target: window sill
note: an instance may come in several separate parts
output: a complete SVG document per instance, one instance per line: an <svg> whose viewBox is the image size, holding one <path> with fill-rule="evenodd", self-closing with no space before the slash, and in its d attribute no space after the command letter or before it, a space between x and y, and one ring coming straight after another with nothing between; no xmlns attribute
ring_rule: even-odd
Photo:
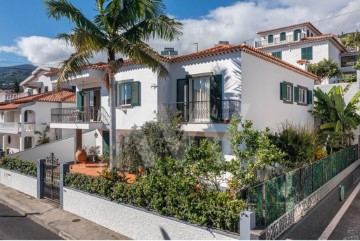
<svg viewBox="0 0 360 241"><path fill-rule="evenodd" d="M116 108L123 109L127 109L132 108L134 107L130 104L123 104L125 105L120 105Z"/></svg>

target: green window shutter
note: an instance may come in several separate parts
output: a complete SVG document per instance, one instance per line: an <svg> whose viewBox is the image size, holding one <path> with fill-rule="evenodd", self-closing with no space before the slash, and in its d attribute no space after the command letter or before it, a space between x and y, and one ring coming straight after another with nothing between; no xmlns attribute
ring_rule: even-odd
<svg viewBox="0 0 360 241"><path fill-rule="evenodd" d="M131 105L134 106L140 106L141 94L141 83L138 81L131 83L132 84L131 93Z"/></svg>
<svg viewBox="0 0 360 241"><path fill-rule="evenodd" d="M313 100L313 94L311 90L308 90L307 93L307 104L312 104Z"/></svg>
<svg viewBox="0 0 360 241"><path fill-rule="evenodd" d="M283 82L281 82L280 85L280 100L286 100L287 98L287 84Z"/></svg>
<svg viewBox="0 0 360 241"><path fill-rule="evenodd" d="M293 34L294 34L293 39L294 41L298 41L301 33L301 30L297 29L298 30L295 30Z"/></svg>
<svg viewBox="0 0 360 241"><path fill-rule="evenodd" d="M273 35L269 35L268 38L268 43L273 43Z"/></svg>
<svg viewBox="0 0 360 241"><path fill-rule="evenodd" d="M210 77L210 118L214 121L219 123L222 119L222 75L215 75Z"/></svg>
<svg viewBox="0 0 360 241"><path fill-rule="evenodd" d="M298 102L299 100L299 87L294 87L294 102Z"/></svg>
<svg viewBox="0 0 360 241"><path fill-rule="evenodd" d="M284 32L283 31L280 35L280 41L285 41L286 39L286 33Z"/></svg>
<svg viewBox="0 0 360 241"><path fill-rule="evenodd" d="M82 91L78 91L76 97L76 101L77 105L75 106L79 107L83 107L83 95Z"/></svg>
<svg viewBox="0 0 360 241"><path fill-rule="evenodd" d="M301 51L301 59L306 59L306 48L302 48Z"/></svg>
<svg viewBox="0 0 360 241"><path fill-rule="evenodd" d="M188 105L189 99L189 79L187 78L183 79L178 79L177 82L176 103L176 108L180 113L180 114L184 121L188 121L189 119L189 103Z"/></svg>
<svg viewBox="0 0 360 241"><path fill-rule="evenodd" d="M312 47L308 47L307 54L307 60L312 60Z"/></svg>

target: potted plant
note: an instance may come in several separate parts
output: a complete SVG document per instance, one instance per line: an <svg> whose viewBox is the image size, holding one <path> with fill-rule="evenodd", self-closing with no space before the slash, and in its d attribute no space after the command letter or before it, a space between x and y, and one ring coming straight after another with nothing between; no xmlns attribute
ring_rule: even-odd
<svg viewBox="0 0 360 241"><path fill-rule="evenodd" d="M84 147L80 148L78 148L75 154L75 158L77 162L84 163L86 163L87 159L87 155L86 148Z"/></svg>
<svg viewBox="0 0 360 241"><path fill-rule="evenodd" d="M92 146L88 149L87 153L88 155L88 159L92 161L93 162L97 162L101 161L99 159L100 149L99 151L100 147L101 146Z"/></svg>

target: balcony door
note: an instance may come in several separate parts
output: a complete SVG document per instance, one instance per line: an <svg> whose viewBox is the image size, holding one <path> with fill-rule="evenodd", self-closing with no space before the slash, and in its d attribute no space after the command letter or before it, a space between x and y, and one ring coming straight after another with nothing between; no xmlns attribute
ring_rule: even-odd
<svg viewBox="0 0 360 241"><path fill-rule="evenodd" d="M100 112L99 112L101 108L101 92L100 88L96 89L87 89L83 90L84 102L83 104L87 113L88 117L91 121L97 121L99 116L98 116Z"/></svg>
<svg viewBox="0 0 360 241"><path fill-rule="evenodd" d="M198 77L200 78L195 78L191 79L192 86L191 90L192 98L190 101L191 105L190 118L193 122L209 122L210 120L210 77Z"/></svg>

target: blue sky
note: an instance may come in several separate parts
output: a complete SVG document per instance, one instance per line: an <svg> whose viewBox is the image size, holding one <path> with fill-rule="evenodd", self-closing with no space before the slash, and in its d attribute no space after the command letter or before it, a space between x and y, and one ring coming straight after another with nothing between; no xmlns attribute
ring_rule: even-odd
<svg viewBox="0 0 360 241"><path fill-rule="evenodd" d="M257 31L307 21L313 22L355 10L360 8L360 0L343 0L339 1L331 0L258 0L254 1L224 0L164 0L168 14L175 17L184 24L183 35L179 40L171 43L155 40L149 42L158 51L165 47L174 47L181 53L188 53L195 50L193 43L198 42L200 50L211 46L221 40L227 40L231 43L238 43L248 40L247 44L251 45ZM38 65L52 65L70 54L72 50L52 39L60 32L68 32L72 29L68 20L56 21L47 17L41 0L1 0L0 11L0 66L12 65L23 63L32 63ZM338 34L342 32L354 31L360 28L360 12L358 12L314 24L323 32ZM78 7L88 16L93 16L95 7L93 0L70 0L74 5ZM100 61L102 56L98 56Z"/></svg>

